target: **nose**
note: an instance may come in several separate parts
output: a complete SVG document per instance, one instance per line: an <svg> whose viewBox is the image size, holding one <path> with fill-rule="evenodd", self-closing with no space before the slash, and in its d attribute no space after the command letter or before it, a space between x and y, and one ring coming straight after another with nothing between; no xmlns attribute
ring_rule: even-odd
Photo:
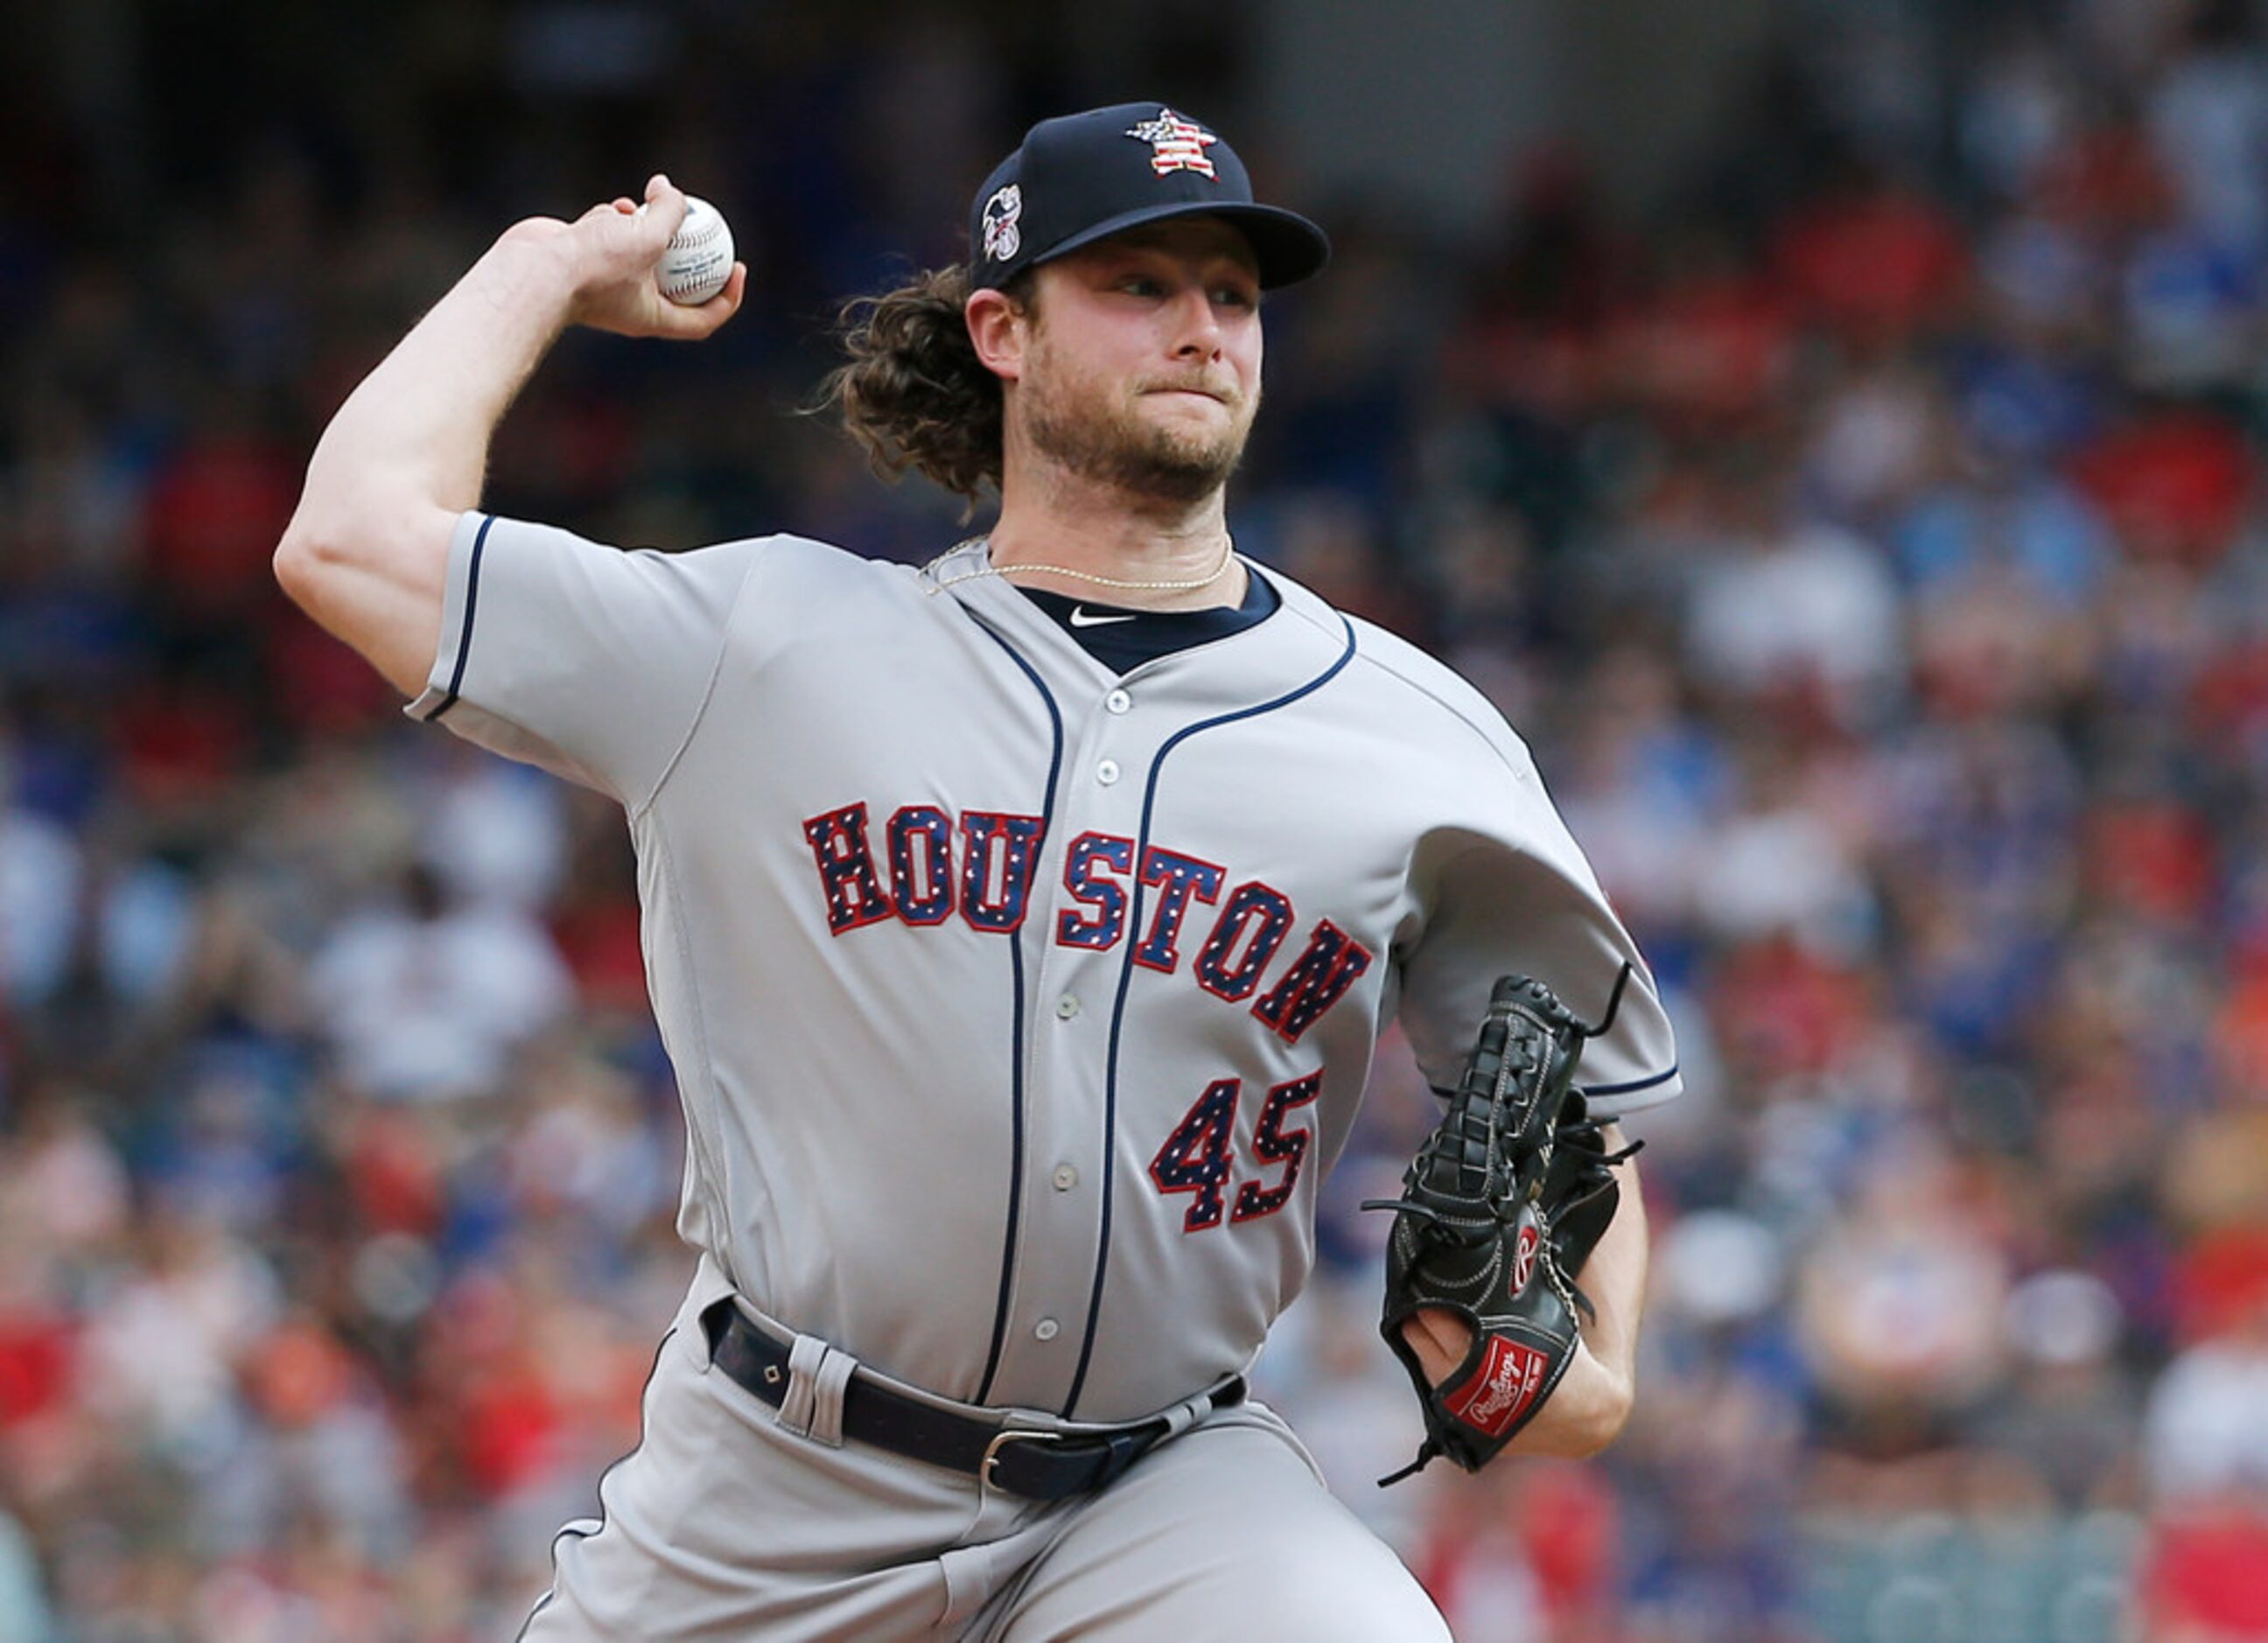
<svg viewBox="0 0 2268 1643"><path fill-rule="evenodd" d="M1223 334L1209 293L1202 285L1193 285L1180 291L1169 308L1174 356L1184 359L1214 359L1221 356Z"/></svg>

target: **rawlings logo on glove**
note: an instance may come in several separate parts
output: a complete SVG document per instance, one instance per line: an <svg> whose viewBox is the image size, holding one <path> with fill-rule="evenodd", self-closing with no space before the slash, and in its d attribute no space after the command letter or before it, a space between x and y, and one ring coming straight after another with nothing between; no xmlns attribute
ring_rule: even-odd
<svg viewBox="0 0 2268 1643"><path fill-rule="evenodd" d="M1465 1385L1443 1396L1444 1404L1464 1423L1493 1437L1509 1437L1549 1380L1556 1380L1551 1359L1545 1354L1498 1336L1487 1340L1483 1367Z"/></svg>
<svg viewBox="0 0 2268 1643"><path fill-rule="evenodd" d="M1610 1027L1632 969L1624 966L1602 1020L1594 1027L1578 1021L1543 984L1519 975L1501 977L1447 1112L1405 1172L1403 1197L1364 1204L1397 1215L1388 1242L1381 1334L1411 1375L1425 1416L1426 1437L1415 1462L1381 1485L1407 1477L1441 1454L1473 1471L1499 1453L1545 1404L1571 1364L1579 1339L1578 1315L1591 1308L1572 1280L1613 1219L1620 1191L1610 1168L1637 1148L1609 1155L1572 1079L1585 1043ZM1403 1336L1403 1324L1429 1307L1460 1317L1474 1334L1465 1360L1437 1388Z"/></svg>

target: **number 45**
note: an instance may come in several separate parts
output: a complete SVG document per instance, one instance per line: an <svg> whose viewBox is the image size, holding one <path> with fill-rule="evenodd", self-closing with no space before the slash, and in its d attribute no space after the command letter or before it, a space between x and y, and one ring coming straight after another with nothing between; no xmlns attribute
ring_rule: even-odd
<svg viewBox="0 0 2268 1643"><path fill-rule="evenodd" d="M1185 1234L1219 1226L1224 1219L1241 1079L1228 1077L1211 1083L1166 1139L1149 1166L1149 1175L1161 1193L1194 1195L1183 1219ZM1254 1125L1249 1150L1263 1166L1281 1166L1282 1175L1270 1185L1249 1179L1238 1185L1231 1219L1241 1223L1278 1212L1292 1197L1313 1137L1307 1127L1285 1130L1286 1114L1316 1099L1322 1082L1321 1069L1302 1078L1270 1088Z"/></svg>

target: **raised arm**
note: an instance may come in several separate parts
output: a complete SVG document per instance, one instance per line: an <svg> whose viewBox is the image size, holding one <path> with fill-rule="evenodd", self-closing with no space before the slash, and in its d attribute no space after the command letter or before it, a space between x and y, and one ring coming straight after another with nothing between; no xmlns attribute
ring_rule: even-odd
<svg viewBox="0 0 2268 1643"><path fill-rule="evenodd" d="M569 323L631 336L699 340L736 313L745 291L745 269L737 264L723 293L698 306L679 306L661 296L652 274L684 212L684 195L659 174L647 184L645 209L625 197L593 208L572 223L533 217L510 228L344 402L320 439L310 462L298 505L274 557L282 587L321 625L360 652L407 696L421 690L437 650L448 550L456 516L478 504L491 435L514 396Z"/></svg>

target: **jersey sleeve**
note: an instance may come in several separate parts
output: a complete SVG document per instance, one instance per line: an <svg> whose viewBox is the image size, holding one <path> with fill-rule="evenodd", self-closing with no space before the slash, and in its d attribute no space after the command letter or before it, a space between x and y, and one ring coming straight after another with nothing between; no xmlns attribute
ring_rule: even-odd
<svg viewBox="0 0 2268 1643"><path fill-rule="evenodd" d="M1423 1072L1439 1088L1454 1087L1498 976L1521 972L1547 984L1578 1018L1595 1023L1604 1015L1624 964L1633 968L1609 1032L1585 1045L1578 1080L1600 1116L1616 1117L1668 1101L1681 1090L1672 1028L1641 955L1524 755L1503 770L1484 810L1426 838L1417 863L1428 913L1421 936L1402 958L1400 1016Z"/></svg>
<svg viewBox="0 0 2268 1643"><path fill-rule="evenodd" d="M556 528L471 512L460 518L451 548L443 618L435 661L425 690L404 710L413 718L440 724L476 744L608 793L635 812L651 799L696 721L718 667L735 602L757 549L745 542L681 553L614 549Z"/></svg>

